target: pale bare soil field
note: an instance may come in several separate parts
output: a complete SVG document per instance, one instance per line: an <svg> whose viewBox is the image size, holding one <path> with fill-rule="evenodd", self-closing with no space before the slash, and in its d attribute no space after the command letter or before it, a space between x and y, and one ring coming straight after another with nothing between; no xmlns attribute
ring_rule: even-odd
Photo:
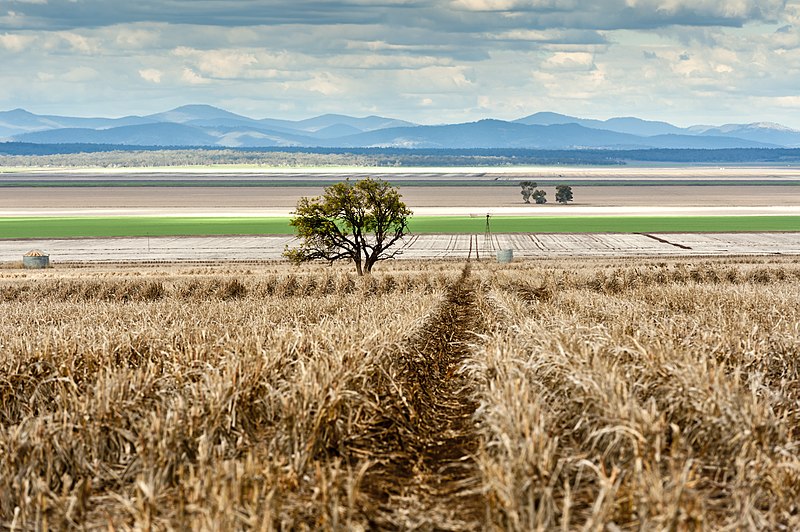
<svg viewBox="0 0 800 532"><path fill-rule="evenodd" d="M667 215L800 214L800 167L613 167L529 167L447 168L298 168L276 169L251 168L93 169L42 169L27 171L0 171L0 183L33 184L39 182L58 183L63 186L15 186L0 188L0 216L157 215L249 216L268 215L287 216L301 197L321 195L324 185L350 177L376 176L398 185L406 202L418 215L466 215L482 212L510 215L613 215L626 214ZM539 181L547 192L550 204L542 206L523 204L518 184L522 180ZM572 184L575 201L566 207L555 205L554 183ZM316 186L290 186L293 181L311 183ZM204 187L203 182L213 181L222 186ZM126 186L102 186L114 180ZM192 186L166 186L170 183L184 183ZM165 186L138 186L144 183L157 184ZM77 182L92 186L73 186Z"/></svg>
<svg viewBox="0 0 800 532"><path fill-rule="evenodd" d="M800 263L787 259L758 257L689 262L685 259L582 259L529 261L503 266L488 262L394 262L367 278L356 278L347 268L266 266L82 268L35 271L0 270L0 528L245 529L631 530L742 529L800 529Z"/></svg>
<svg viewBox="0 0 800 532"><path fill-rule="evenodd" d="M347 173L357 178L369 176L395 180L414 179L421 177L437 177L483 179L492 178L512 180L541 178L598 179L604 180L610 177L631 180L662 178L679 180L700 178L707 179L800 179L800 165L738 165L720 166L698 165L652 165L566 166L562 165L548 166L535 165L525 166L395 166L306 166L295 164L290 166L276 167L257 165L211 165L205 166L188 164L184 166L142 167L26 167L0 166L0 178L39 177L72 179L87 176L99 179L139 177L143 178L179 176L234 177L246 176L257 180L281 178L300 178L310 176L337 180Z"/></svg>
<svg viewBox="0 0 800 532"><path fill-rule="evenodd" d="M21 212L28 213L71 210L142 210L156 215L187 209L203 212L221 212L260 214L274 211L288 213L301 197L322 195L323 187L98 187L83 188L63 187L41 188L3 188L0 197L0 215ZM696 186L680 185L658 186L573 186L575 200L569 207L644 207L800 207L800 185ZM552 206L524 205L519 187L507 186L400 186L405 203L412 209L444 207L466 208L521 208L520 212L534 214ZM548 193L553 204L555 192L544 186Z"/></svg>
<svg viewBox="0 0 800 532"><path fill-rule="evenodd" d="M411 235L404 240L398 260L438 258L463 260L472 257L492 258L497 251L510 249L517 258L644 256L685 256L800 255L800 232L753 233L680 233L624 234L608 233L544 234L537 233L495 234L488 241L483 235L457 234L433 234ZM0 263L12 264L21 262L23 255L33 249L45 251L56 269L70 263L224 262L235 261L263 262L282 260L286 246L295 247L300 243L293 236L266 236L151 237L0 240Z"/></svg>

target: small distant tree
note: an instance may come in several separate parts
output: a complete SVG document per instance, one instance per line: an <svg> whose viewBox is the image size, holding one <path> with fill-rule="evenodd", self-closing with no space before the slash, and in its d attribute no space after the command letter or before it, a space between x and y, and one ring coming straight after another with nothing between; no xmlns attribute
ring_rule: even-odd
<svg viewBox="0 0 800 532"><path fill-rule="evenodd" d="M537 182L528 181L524 181L520 183L521 189L522 187L521 194L525 203L530 203L530 199L537 185Z"/></svg>
<svg viewBox="0 0 800 532"><path fill-rule="evenodd" d="M573 195L571 187L566 185L558 185L556 188L556 200L558 203L565 204L573 200Z"/></svg>
<svg viewBox="0 0 800 532"><path fill-rule="evenodd" d="M401 196L396 188L379 179L366 178L353 183L349 179L326 188L322 196L313 198L300 198L290 224L295 227L302 242L298 248L284 250L284 256L297 263L315 260L325 260L331 262L339 260L352 260L359 275L369 274L377 261L392 258L401 253L399 249L393 251L389 249L408 233L408 219L412 213L401 200Z"/></svg>
<svg viewBox="0 0 800 532"><path fill-rule="evenodd" d="M545 204L547 201L546 197L546 193L544 190L538 189L533 192L532 196L536 204Z"/></svg>

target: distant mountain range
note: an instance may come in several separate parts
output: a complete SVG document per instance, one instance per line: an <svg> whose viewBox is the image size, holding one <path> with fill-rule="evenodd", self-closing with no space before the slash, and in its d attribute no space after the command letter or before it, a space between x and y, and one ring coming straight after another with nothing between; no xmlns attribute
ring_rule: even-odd
<svg viewBox="0 0 800 532"><path fill-rule="evenodd" d="M580 149L651 149L800 148L800 131L772 123L733 124L681 128L665 122L648 121L632 117L613 118L603 121L542 112L512 121L488 119L475 122L429 126L378 116L358 118L342 115L330 114L304 120L254 119L208 105L186 105L166 112L143 116L128 116L120 118L89 118L37 115L21 109L0 112L0 140L41 144L64 144L79 143L135 146L260 147L314 147L347 148L384 147L441 149L479 148Z"/></svg>

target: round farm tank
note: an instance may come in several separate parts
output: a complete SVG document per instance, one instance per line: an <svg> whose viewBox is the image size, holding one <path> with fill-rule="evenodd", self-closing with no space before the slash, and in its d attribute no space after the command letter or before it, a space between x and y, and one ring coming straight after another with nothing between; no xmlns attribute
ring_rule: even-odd
<svg viewBox="0 0 800 532"><path fill-rule="evenodd" d="M497 251L496 255L497 257L497 261L501 263L508 263L512 262L513 258L513 249L502 249Z"/></svg>
<svg viewBox="0 0 800 532"><path fill-rule="evenodd" d="M49 267L49 256L38 250L31 250L23 256L23 267L27 269L43 269Z"/></svg>

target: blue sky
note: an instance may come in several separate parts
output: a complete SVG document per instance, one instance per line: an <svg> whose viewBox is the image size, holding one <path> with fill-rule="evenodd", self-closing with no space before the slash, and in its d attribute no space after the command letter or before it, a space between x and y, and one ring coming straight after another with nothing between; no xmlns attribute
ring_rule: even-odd
<svg viewBox="0 0 800 532"><path fill-rule="evenodd" d="M592 118L632 115L684 125L773 120L800 129L800 0L387 0L314 1L202 0L0 0L0 111L21 107L37 113L116 116L154 113L188 103L213 104L248 116L296 119L334 112L359 116L377 114L429 124L468 121L489 117L511 119L546 110Z"/></svg>

